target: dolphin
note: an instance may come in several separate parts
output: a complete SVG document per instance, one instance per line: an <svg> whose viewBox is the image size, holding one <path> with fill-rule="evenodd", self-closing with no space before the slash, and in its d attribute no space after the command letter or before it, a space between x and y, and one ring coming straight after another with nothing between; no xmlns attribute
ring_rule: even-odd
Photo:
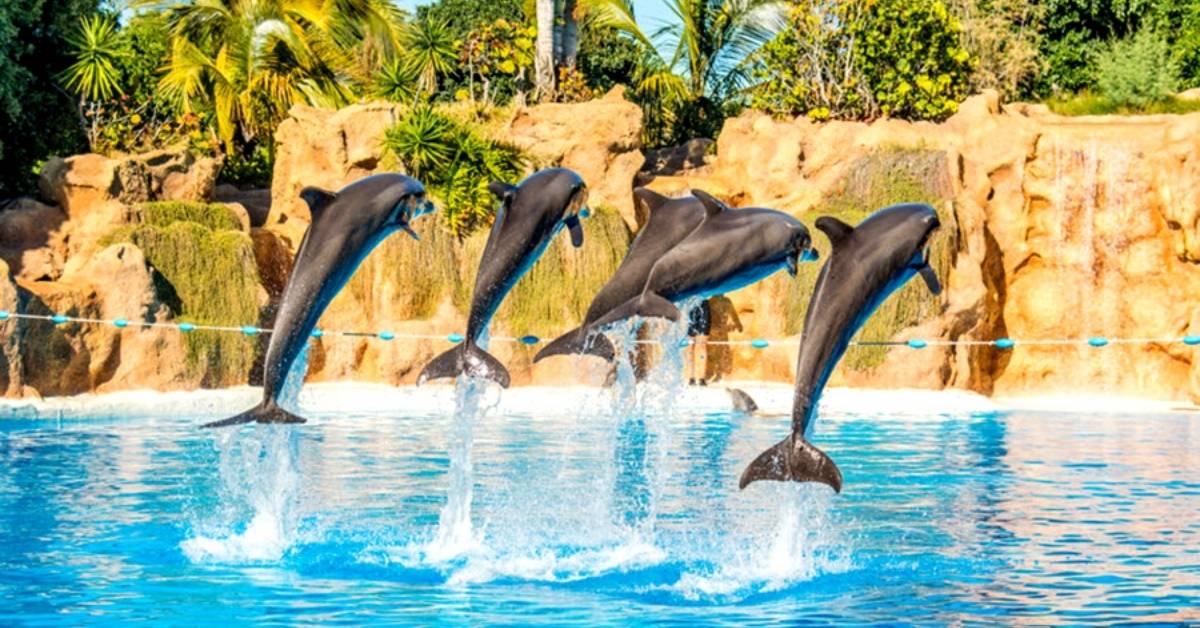
<svg viewBox="0 0 1200 628"><path fill-rule="evenodd" d="M540 350L533 359L535 363L549 356L567 354L589 354L611 361L614 357L615 351L610 341L591 325L606 314L642 292L647 278L655 263L700 224L705 215L704 205L694 195L671 199L644 187L634 189L634 196L647 211L648 219L630 246L625 257L613 275L594 297L580 326L565 333Z"/></svg>
<svg viewBox="0 0 1200 628"><path fill-rule="evenodd" d="M751 396L741 389L729 387L726 390L730 397L734 410L744 414L750 415L758 411L758 406Z"/></svg>
<svg viewBox="0 0 1200 628"><path fill-rule="evenodd" d="M761 208L732 209L702 190L691 190L704 207L706 214L701 224L654 264L641 293L597 320L594 327L601 328L634 316L665 318L673 321L679 319L679 311L674 304L693 297L704 297L733 291L754 283L782 269L795 276L799 261L817 259L807 228L795 218L777 210Z"/></svg>
<svg viewBox="0 0 1200 628"><path fill-rule="evenodd" d="M430 379L453 377L463 374L491 379L507 389L511 380L505 366L477 345L503 300L517 282L542 254L555 235L565 227L569 230L573 246L580 247L583 243L583 232L579 217L587 197L587 185L577 173L563 168L549 168L532 174L516 186L504 183L492 183L488 188L502 201L481 258L471 305L466 336L463 342L432 360L418 376L418 386Z"/></svg>
<svg viewBox="0 0 1200 628"><path fill-rule="evenodd" d="M820 217L814 225L826 234L832 245L832 253L820 271L806 315L797 362L791 434L751 462L740 478L740 489L757 480L769 480L825 483L839 493L842 485L842 473L826 454L808 442L805 436L815 417L818 399L832 372L846 350L851 339L883 301L915 275L920 274L932 294L939 295L941 288L935 273L929 265L930 237L940 225L934 208L924 204L899 204L879 210L854 228L832 217Z"/></svg>
<svg viewBox="0 0 1200 628"><path fill-rule="evenodd" d="M312 220L301 243L276 316L264 364L263 401L255 408L230 418L207 424L203 427L220 427L251 422L268 423L302 423L306 420L279 407L278 398L292 366L306 345L320 316L373 248L394 231L402 230L419 240L409 223L418 216L434 211L421 182L405 175L386 173L360 179L335 193L311 186L303 189L299 195L309 206Z"/></svg>

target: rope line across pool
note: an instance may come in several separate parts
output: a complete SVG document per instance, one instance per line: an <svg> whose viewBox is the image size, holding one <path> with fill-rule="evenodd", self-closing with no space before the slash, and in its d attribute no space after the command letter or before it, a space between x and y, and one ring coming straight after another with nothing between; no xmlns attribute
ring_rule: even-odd
<svg viewBox="0 0 1200 628"><path fill-rule="evenodd" d="M1116 338L1094 336L1085 338L1045 339L1023 339L1001 338L990 340L966 340L916 339L887 341L869 340L851 341L851 346L869 347L882 346L904 346L914 349L921 349L932 346L991 346L1006 350L1019 346L1088 346L1099 348L1112 344L1136 345L1181 343L1190 346L1200 345L1200 335L1186 335L1178 337ZM67 316L62 314L42 315L11 312L0 310L0 322L15 319L48 321L58 325L70 323L109 325L119 328L138 327L174 328L183 333L206 331L237 333L247 336L270 334L273 330L252 325L232 326L209 325L185 322L177 323L165 323L123 319L103 319ZM374 332L364 331L342 331L315 329L311 335L315 338L334 336L375 338L385 341L400 339L444 340L453 343L463 342L464 336L458 332L443 335L431 334L397 333L384 330ZM798 339L769 339L756 338L745 340L708 340L709 345L750 346L757 349L765 349L771 346L794 346L800 344ZM516 337L501 336L491 337L492 341L537 345L548 341L533 335ZM661 344L660 340L636 340L636 344ZM686 347L690 341L684 338L679 344Z"/></svg>

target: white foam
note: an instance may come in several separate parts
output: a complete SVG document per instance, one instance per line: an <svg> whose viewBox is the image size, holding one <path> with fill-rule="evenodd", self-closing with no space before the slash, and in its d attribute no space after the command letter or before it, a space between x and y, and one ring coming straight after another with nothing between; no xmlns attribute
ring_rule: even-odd
<svg viewBox="0 0 1200 628"><path fill-rule="evenodd" d="M280 560L291 544L290 535L284 527L284 520L275 513L267 511L258 511L254 516L244 532L226 537L211 537L200 535L182 542L180 546L185 556L193 562L239 563L272 562Z"/></svg>
<svg viewBox="0 0 1200 628"><path fill-rule="evenodd" d="M168 418L178 416L208 420L232 415L255 405L260 399L261 389L244 386L214 390L160 392L147 390L46 398L41 400L0 400L0 418L82 419L106 416L129 418ZM415 413L437 414L454 411L455 395L453 386L394 387L370 382L307 383L298 398L300 412L312 415L353 413L394 415L398 409ZM853 412L921 416L994 411L1004 406L972 392L956 391L845 389L829 389L822 398L822 412L847 413ZM594 399L601 390L585 386L529 386L510 388L499 395L497 411L503 414L544 414L547 408L571 408L581 399ZM724 387L686 387L671 400L678 412L692 413L730 410L733 406ZM756 401L762 414L791 414L792 390L789 385L754 382L730 382L729 386L742 389ZM1111 410L1111 404L1105 404L1104 412Z"/></svg>

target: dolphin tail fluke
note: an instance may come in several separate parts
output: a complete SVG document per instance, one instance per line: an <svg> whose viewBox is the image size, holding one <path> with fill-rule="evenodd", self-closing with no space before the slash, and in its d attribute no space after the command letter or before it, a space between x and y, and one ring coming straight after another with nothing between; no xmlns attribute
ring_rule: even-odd
<svg viewBox="0 0 1200 628"><path fill-rule="evenodd" d="M306 419L289 412L272 402L265 402L250 410L229 418L204 424L202 428L215 428L231 426L254 422L261 423L294 424L306 423Z"/></svg>
<svg viewBox="0 0 1200 628"><path fill-rule="evenodd" d="M506 388L510 385L510 376L506 368L494 357L472 342L464 341L463 343L439 355L424 368L418 378L418 386L431 379L454 378L463 374L473 377L489 379Z"/></svg>
<svg viewBox="0 0 1200 628"><path fill-rule="evenodd" d="M842 486L842 476L840 470L829 456L800 436L793 434L761 454L746 468L741 477L738 487L743 489L752 482L764 480L804 482L816 482L826 484L839 493Z"/></svg>
<svg viewBox="0 0 1200 628"><path fill-rule="evenodd" d="M600 333L591 333L585 328L576 328L564 334L552 341L535 355L533 362L537 362L550 356L561 355L579 354L596 356L611 362L615 355L615 349L607 337Z"/></svg>
<svg viewBox="0 0 1200 628"><path fill-rule="evenodd" d="M650 318L661 318L676 322L680 318L680 313L677 307L667 299L655 293L647 293L633 298L616 308L600 319L594 324L594 328L601 328L623 320L635 317Z"/></svg>

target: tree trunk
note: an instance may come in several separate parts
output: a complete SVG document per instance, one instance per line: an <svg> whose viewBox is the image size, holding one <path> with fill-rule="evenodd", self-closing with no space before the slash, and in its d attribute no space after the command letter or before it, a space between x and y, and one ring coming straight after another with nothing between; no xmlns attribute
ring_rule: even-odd
<svg viewBox="0 0 1200 628"><path fill-rule="evenodd" d="M577 15L577 0L564 0L563 9L563 24L561 36L561 51L558 63L561 67L575 68L576 60L579 41L579 23Z"/></svg>
<svg viewBox="0 0 1200 628"><path fill-rule="evenodd" d="M554 89L554 24L555 4L554 0L536 0L536 24L537 32L535 56L535 91L536 99L541 101L548 100L552 97Z"/></svg>

